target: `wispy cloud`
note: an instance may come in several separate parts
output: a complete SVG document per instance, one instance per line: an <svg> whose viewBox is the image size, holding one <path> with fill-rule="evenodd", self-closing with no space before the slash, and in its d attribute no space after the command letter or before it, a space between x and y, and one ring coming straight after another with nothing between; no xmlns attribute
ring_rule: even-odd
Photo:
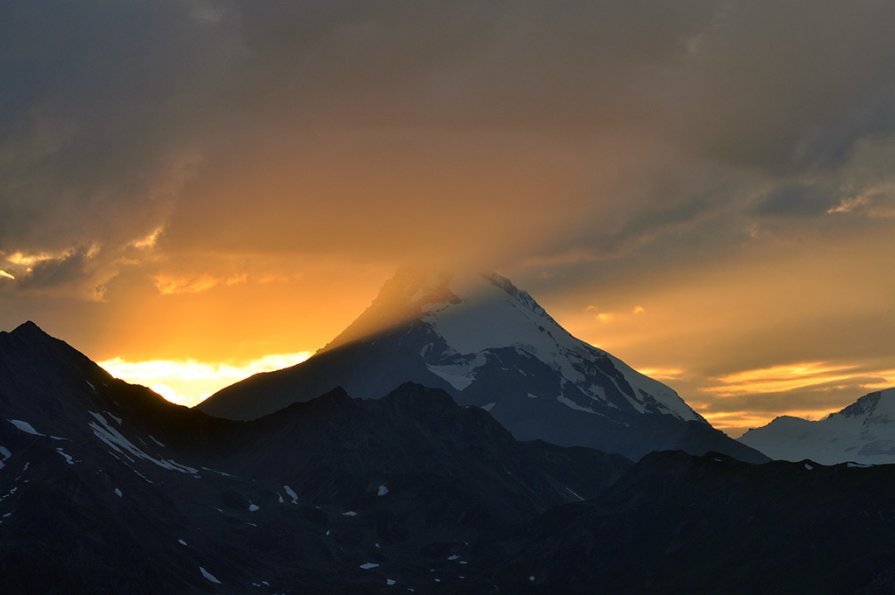
<svg viewBox="0 0 895 595"><path fill-rule="evenodd" d="M208 274L182 275L158 274L153 277L154 284L158 291L163 295L190 294L204 292L219 286L230 286L247 283L249 279L248 275L244 273L237 273L225 276L219 276Z"/></svg>
<svg viewBox="0 0 895 595"><path fill-rule="evenodd" d="M644 368L640 368L638 371L646 375L659 380L670 381L680 380L686 374L686 370L678 367L667 367L663 368L655 367L648 367Z"/></svg>
<svg viewBox="0 0 895 595"><path fill-rule="evenodd" d="M716 378L720 384L704 387L704 391L723 397L752 394L775 393L845 381L860 376L854 372L858 365L838 365L821 362L800 362L738 372Z"/></svg>

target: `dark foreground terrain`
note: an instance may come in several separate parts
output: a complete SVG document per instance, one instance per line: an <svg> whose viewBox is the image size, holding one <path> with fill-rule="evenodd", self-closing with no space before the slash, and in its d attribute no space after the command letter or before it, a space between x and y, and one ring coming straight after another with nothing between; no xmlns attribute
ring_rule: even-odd
<svg viewBox="0 0 895 595"><path fill-rule="evenodd" d="M115 380L71 347L28 324L0 336L0 590L4 593L526 593L886 593L895 591L895 468L824 467L809 462L748 464L717 454L695 457L678 452L655 453L637 462L585 448L561 448L542 442L518 442L481 408L459 406L445 393L408 383L381 400L355 400L339 390L251 422L221 420L168 403L147 389Z"/></svg>

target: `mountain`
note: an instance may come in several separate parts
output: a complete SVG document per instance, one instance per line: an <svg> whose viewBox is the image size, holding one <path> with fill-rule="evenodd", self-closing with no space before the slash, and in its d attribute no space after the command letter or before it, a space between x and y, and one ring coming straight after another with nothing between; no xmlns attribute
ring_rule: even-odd
<svg viewBox="0 0 895 595"><path fill-rule="evenodd" d="M407 381L444 390L462 405L472 405L486 410L519 440L541 439L557 445L590 447L638 459L650 451L676 449L696 454L717 450L746 461L762 462L765 456L715 430L668 386L639 373L614 356L571 336L528 294L496 274L464 276L404 268L386 283L369 308L334 340L306 362L280 371L257 375L222 390L198 406L201 411L226 419L251 420L298 402L306 401L339 385L360 398L378 398Z"/></svg>
<svg viewBox="0 0 895 595"><path fill-rule="evenodd" d="M437 578L449 590L466 586L484 591L489 579L473 562L499 540L512 539L522 526L553 506L596 496L632 465L624 458L587 449L562 448L541 442L520 443L480 408L461 408L444 392L406 383L380 400L355 400L339 389L252 422L222 420L169 403L148 389L116 380L76 350L28 322L11 333L0 333L0 589L5 593L187 592L260 593L287 592L377 592L395 581L404 586L429 586ZM459 579L468 564L470 577Z"/></svg>
<svg viewBox="0 0 895 595"><path fill-rule="evenodd" d="M852 404L820 421L811 421L789 416L778 417L765 426L747 431L739 440L743 443L764 453L774 459L794 461L809 459L825 464L843 463L848 461L865 464L895 464L895 387L865 395Z"/></svg>
<svg viewBox="0 0 895 595"><path fill-rule="evenodd" d="M827 467L808 461L749 465L718 454L695 458L676 451L647 455L608 490L593 500L554 507L529 526L525 538L501 553L496 572L498 585L503 593L631 593L669 594L688 593L741 594L879 594L895 592L895 509L891 496L895 483L895 467L889 465L861 468L845 464Z"/></svg>
<svg viewBox="0 0 895 595"><path fill-rule="evenodd" d="M890 593L895 591L895 512L890 495L895 487L895 466L819 465L810 461L749 464L715 452L698 458L681 452L652 453L636 463L589 449L518 441L481 408L459 405L443 391L406 383L379 400L353 399L340 388L251 422L220 419L170 403L145 388L114 379L73 348L29 324L0 335L0 592L7 593L416 593L455 594L516 593Z"/></svg>

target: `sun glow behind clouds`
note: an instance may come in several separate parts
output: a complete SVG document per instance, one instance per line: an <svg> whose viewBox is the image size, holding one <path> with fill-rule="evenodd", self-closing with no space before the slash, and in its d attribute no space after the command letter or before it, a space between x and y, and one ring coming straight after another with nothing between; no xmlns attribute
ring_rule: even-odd
<svg viewBox="0 0 895 595"><path fill-rule="evenodd" d="M741 395L783 392L808 387L853 379L857 376L853 371L857 365L833 365L822 362L805 362L739 372L718 378L721 384L704 388L705 391L723 397Z"/></svg>
<svg viewBox="0 0 895 595"><path fill-rule="evenodd" d="M273 371L295 365L309 358L313 353L305 351L294 353L269 355L246 362L204 362L193 360L164 360L128 361L119 357L99 362L100 366L116 377L130 382L147 386L171 402L188 406L195 405L222 388L257 373Z"/></svg>

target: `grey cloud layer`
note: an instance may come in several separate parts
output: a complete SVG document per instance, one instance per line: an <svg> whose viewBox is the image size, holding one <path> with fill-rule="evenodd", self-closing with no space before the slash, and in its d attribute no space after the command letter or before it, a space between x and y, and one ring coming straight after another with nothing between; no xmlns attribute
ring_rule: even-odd
<svg viewBox="0 0 895 595"><path fill-rule="evenodd" d="M0 144L0 250L74 250L97 242L110 263L128 243L166 223L169 250L366 250L381 257L395 257L426 238L412 229L426 225L427 216L450 222L454 236L488 250L487 232L466 229L475 218L501 229L513 259L575 251L600 256L647 243L671 229L704 236L709 244L739 235L754 221L821 218L841 201L887 181L884 160L855 174L856 146L877 141L879 153L892 133L895 80L894 4L887 2L670 2L646 1L588 2L205 2L6 2L0 12ZM550 231L532 240L533 221L518 213L531 211ZM53 282L35 274L23 287ZM385 242L381 225L396 239Z"/></svg>

